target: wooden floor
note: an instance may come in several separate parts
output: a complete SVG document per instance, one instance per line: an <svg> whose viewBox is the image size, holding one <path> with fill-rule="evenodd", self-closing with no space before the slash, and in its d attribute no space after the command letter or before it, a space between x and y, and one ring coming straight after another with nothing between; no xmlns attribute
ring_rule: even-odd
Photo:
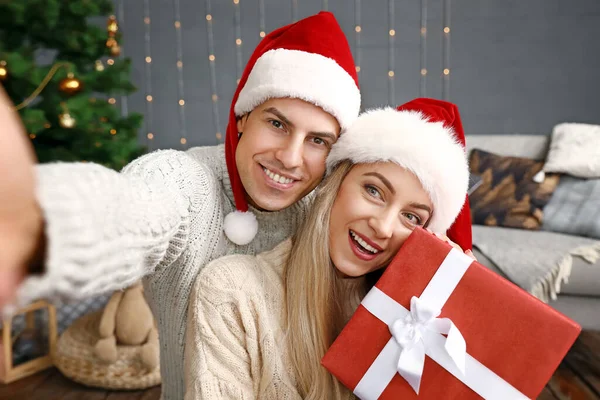
<svg viewBox="0 0 600 400"><path fill-rule="evenodd" d="M589 400L600 399L600 332L583 332L554 375L538 399L543 400ZM128 391L124 392L106 391L88 388L68 380L53 368L8 385L0 385L0 400L158 400L160 396L160 386L141 391Z"/></svg>

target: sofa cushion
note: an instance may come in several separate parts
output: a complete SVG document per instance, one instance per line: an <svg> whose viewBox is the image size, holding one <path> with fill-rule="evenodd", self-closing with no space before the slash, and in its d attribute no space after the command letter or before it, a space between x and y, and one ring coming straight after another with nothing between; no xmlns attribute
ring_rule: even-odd
<svg viewBox="0 0 600 400"><path fill-rule="evenodd" d="M541 183L534 182L533 178L543 168L543 162L520 157L501 156L474 148L470 155L470 173L479 175L482 179L482 183L469 197L473 223L478 225L499 226L536 230L541 226L543 215L543 209L549 200L559 181L559 175L549 173Z"/></svg>
<svg viewBox="0 0 600 400"><path fill-rule="evenodd" d="M572 234L600 239L600 179L582 179L569 176L563 176L557 188L550 201L544 209L544 221L541 229L557 232Z"/></svg>
<svg viewBox="0 0 600 400"><path fill-rule="evenodd" d="M564 123L555 126L553 130L552 137L546 163L543 168L545 172L565 173L576 177L587 178L600 178L600 125L594 125L578 123Z"/></svg>

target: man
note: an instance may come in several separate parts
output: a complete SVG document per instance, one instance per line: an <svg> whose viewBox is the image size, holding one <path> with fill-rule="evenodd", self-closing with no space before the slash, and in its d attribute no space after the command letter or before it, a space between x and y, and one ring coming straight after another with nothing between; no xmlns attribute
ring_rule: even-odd
<svg viewBox="0 0 600 400"><path fill-rule="evenodd" d="M323 178L328 150L339 135L357 116L360 108L360 95L354 63L347 40L333 15L323 12L270 33L260 42L248 63L232 101L225 146L197 148L184 152L170 150L151 153L131 163L120 173L93 164L55 163L32 168L33 155L15 116L8 111L6 98L0 105L0 306L14 300L22 304L39 297L76 299L129 286L143 277L145 292L159 328L163 399L183 399L183 353L188 295L198 271L213 259L231 253L255 254L272 248L294 232L309 202L307 196Z"/></svg>

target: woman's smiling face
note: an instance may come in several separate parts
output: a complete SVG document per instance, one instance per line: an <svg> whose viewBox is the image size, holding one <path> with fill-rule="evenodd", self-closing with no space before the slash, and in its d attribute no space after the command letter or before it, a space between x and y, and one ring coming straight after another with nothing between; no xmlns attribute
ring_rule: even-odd
<svg viewBox="0 0 600 400"><path fill-rule="evenodd" d="M398 251L415 227L426 225L433 212L433 204L424 188L414 174L392 162L377 162L379 163L358 164L352 168L343 181L333 205L330 218L329 246L331 259L336 268L343 276L358 277L386 266Z"/></svg>

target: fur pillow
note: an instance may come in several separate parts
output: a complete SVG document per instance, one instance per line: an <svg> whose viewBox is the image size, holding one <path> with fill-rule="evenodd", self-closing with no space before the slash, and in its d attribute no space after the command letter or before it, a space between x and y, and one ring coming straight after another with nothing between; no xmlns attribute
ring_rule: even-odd
<svg viewBox="0 0 600 400"><path fill-rule="evenodd" d="M582 178L600 178L600 125L593 125L578 123L565 123L554 126L549 151L546 163L542 169L546 172L562 173Z"/></svg>
<svg viewBox="0 0 600 400"><path fill-rule="evenodd" d="M537 183L533 180L535 175L542 170L543 161L536 161L525 158L502 156L480 150L474 149L470 155L470 173L480 175L483 183L469 196L473 224L493 226L499 226L535 230L539 229L543 220L543 209L550 199L559 181L559 174L547 174L543 182Z"/></svg>

